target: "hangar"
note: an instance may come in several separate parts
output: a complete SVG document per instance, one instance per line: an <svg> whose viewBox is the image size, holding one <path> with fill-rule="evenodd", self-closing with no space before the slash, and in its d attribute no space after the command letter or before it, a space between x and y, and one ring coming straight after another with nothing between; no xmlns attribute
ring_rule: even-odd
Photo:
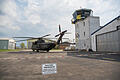
<svg viewBox="0 0 120 80"><path fill-rule="evenodd" d="M120 52L120 16L117 17L103 26L100 26L100 21L98 16L93 16L93 11L90 9L80 9L76 10L73 14L73 19L71 20L74 25L75 23L75 35L76 45L76 49L81 50L86 50L101 51L105 51Z"/></svg>
<svg viewBox="0 0 120 80"><path fill-rule="evenodd" d="M106 24L91 34L91 38L92 40L91 41L92 45L92 49L95 51L109 51L116 52L120 52L120 16L117 17Z"/></svg>
<svg viewBox="0 0 120 80"><path fill-rule="evenodd" d="M16 43L14 39L8 38L0 38L0 49L15 49L16 45Z"/></svg>

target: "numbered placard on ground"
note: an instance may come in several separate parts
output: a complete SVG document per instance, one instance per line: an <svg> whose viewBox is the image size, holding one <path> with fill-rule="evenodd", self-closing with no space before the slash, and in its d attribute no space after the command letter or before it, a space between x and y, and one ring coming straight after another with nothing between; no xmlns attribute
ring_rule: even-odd
<svg viewBox="0 0 120 80"><path fill-rule="evenodd" d="M57 67L56 63L49 63L47 64L42 64L42 74L52 74L57 73Z"/></svg>

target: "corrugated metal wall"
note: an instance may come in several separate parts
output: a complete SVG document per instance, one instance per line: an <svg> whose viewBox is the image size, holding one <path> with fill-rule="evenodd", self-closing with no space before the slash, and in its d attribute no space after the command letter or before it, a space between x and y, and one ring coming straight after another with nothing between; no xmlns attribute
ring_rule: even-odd
<svg viewBox="0 0 120 80"><path fill-rule="evenodd" d="M97 51L109 51L116 52L120 52L120 30L115 30L117 31L114 31L102 34L96 36L96 37L97 43L96 41L97 45Z"/></svg>
<svg viewBox="0 0 120 80"><path fill-rule="evenodd" d="M10 42L9 40L9 44L8 49L15 49L15 42Z"/></svg>
<svg viewBox="0 0 120 80"><path fill-rule="evenodd" d="M32 42L28 42L28 49L31 49L32 47Z"/></svg>
<svg viewBox="0 0 120 80"><path fill-rule="evenodd" d="M8 40L0 40L0 49L8 49Z"/></svg>

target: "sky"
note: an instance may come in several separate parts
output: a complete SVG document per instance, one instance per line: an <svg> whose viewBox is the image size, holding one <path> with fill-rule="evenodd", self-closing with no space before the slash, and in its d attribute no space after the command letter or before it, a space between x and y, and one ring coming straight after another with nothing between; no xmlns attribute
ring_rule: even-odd
<svg viewBox="0 0 120 80"><path fill-rule="evenodd" d="M100 18L100 26L102 26L104 25L116 17L120 15L120 0L0 0L0 38L3 37L7 37L24 36L28 36L39 37L47 34L51 34L50 38L51 37L55 37L54 36L59 33L58 28L59 24L61 25L62 31L65 30L69 30L67 31L72 33L71 34L67 34L64 36L70 38L70 40L73 40L75 36L75 29L74 24L71 24L72 15L74 11L81 8L85 8L92 9L93 11L93 15L95 16L99 16Z"/></svg>

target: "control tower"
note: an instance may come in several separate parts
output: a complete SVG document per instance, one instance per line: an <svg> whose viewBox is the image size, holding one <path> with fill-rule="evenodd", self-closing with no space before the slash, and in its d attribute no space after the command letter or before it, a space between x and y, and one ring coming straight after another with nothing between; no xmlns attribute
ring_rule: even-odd
<svg viewBox="0 0 120 80"><path fill-rule="evenodd" d="M75 24L75 35L76 45L76 49L81 50L86 49L84 50L88 50L92 49L91 46L91 36L92 32L93 32L98 29L100 25L99 18L100 17L94 16L93 15L93 11L90 9L80 9L76 10L72 15L73 15L72 21L71 19L72 24Z"/></svg>
<svg viewBox="0 0 120 80"><path fill-rule="evenodd" d="M75 24L77 21L82 20L83 20L89 16L92 16L93 15L93 11L90 9L78 9L80 10L76 10L73 14L72 24Z"/></svg>

